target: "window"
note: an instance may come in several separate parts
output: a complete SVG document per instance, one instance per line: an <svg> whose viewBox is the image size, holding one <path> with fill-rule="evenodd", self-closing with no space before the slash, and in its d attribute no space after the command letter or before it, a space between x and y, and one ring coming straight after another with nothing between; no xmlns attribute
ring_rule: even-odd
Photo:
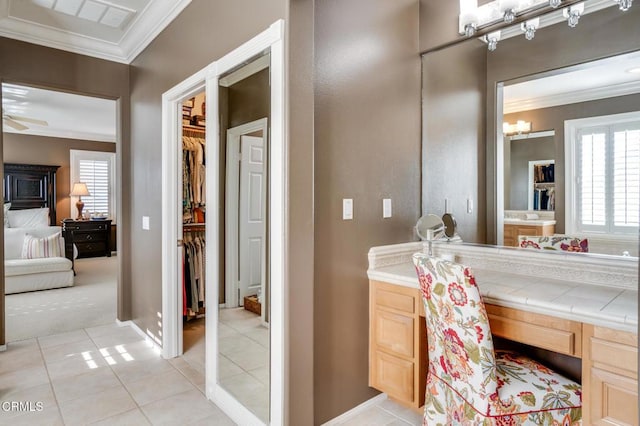
<svg viewBox="0 0 640 426"><path fill-rule="evenodd" d="M567 151L570 155L567 179L567 195L573 195L568 201L567 228L569 232L594 233L613 235L637 235L640 219L640 114L635 113L581 120L573 120L570 133L571 145Z"/></svg>
<svg viewBox="0 0 640 426"><path fill-rule="evenodd" d="M84 212L89 213L106 213L115 223L116 219L115 190L115 153L94 151L70 150L71 176L70 188L74 182L82 182L86 183L90 196L83 196L82 200L84 203ZM72 216L75 217L77 213L75 207L76 200L74 196L71 202L71 208Z"/></svg>

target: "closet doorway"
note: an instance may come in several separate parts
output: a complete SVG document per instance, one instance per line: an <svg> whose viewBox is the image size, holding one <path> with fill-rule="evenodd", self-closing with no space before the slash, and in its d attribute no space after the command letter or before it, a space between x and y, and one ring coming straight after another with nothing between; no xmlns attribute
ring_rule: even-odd
<svg viewBox="0 0 640 426"><path fill-rule="evenodd" d="M117 318L120 259L117 253L121 182L118 164L120 160L119 109L117 100L71 93L14 82L2 82L3 111L4 211L5 310L6 342L11 342L37 337L41 344L55 345L65 341L82 341L90 338L83 328L114 324ZM84 189L82 193L74 192L77 183ZM78 210L80 200L84 206Z"/></svg>

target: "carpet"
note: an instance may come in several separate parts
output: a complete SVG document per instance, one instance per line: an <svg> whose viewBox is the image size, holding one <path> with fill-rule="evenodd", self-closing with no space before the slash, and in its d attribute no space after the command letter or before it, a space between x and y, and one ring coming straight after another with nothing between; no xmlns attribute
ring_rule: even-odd
<svg viewBox="0 0 640 426"><path fill-rule="evenodd" d="M96 258L76 259L75 264L76 274L73 287L6 295L5 300L6 341L11 342L84 328L113 323L116 319L117 281L117 256Z"/></svg>

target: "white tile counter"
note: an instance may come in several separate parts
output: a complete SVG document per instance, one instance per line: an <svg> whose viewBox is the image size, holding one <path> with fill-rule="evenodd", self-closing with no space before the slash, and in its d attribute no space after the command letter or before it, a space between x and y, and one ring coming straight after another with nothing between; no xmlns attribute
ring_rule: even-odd
<svg viewBox="0 0 640 426"><path fill-rule="evenodd" d="M638 323L637 259L615 259L604 256L579 257L574 254L546 253L533 253L523 250L456 244L440 245L434 244L434 255L455 256L456 260L471 267L484 300L488 303L625 331L636 332ZM417 276L411 258L413 253L422 250L422 243L410 243L392 246L374 247L369 251L369 279L418 288Z"/></svg>

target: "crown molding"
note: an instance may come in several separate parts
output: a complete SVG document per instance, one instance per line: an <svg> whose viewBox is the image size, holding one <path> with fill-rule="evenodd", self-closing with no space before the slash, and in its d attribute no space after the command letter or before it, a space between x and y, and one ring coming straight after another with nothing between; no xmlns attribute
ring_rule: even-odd
<svg viewBox="0 0 640 426"><path fill-rule="evenodd" d="M94 141L101 142L116 143L116 139L115 135L89 132L71 131L46 128L38 129L32 128L22 131L18 131L6 126L3 127L4 132L21 135L38 136L58 138L83 140L86 141Z"/></svg>
<svg viewBox="0 0 640 426"><path fill-rule="evenodd" d="M169 2L152 1L143 10L136 14L119 43L110 42L60 29L42 25L37 23L20 19L9 15L9 0L0 0L0 36L57 49L125 64L129 64L152 42L155 37L175 19L182 10L190 4L192 0L177 0Z"/></svg>
<svg viewBox="0 0 640 426"><path fill-rule="evenodd" d="M503 114L506 114L563 105L609 98L633 94L640 93L640 81L633 81L624 83L589 89L538 97L530 98L523 100L505 102Z"/></svg>

